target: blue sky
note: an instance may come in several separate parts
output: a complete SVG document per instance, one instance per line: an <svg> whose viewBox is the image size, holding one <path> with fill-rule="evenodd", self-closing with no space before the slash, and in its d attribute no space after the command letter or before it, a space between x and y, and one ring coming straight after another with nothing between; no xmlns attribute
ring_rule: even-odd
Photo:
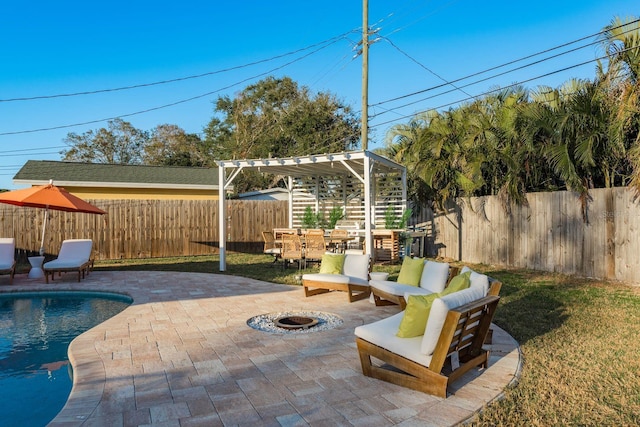
<svg viewBox="0 0 640 427"><path fill-rule="evenodd" d="M327 90L359 111L361 106L361 60L352 49L361 36L362 1L205 1L170 2L161 0L62 1L56 2L38 0L27 2L6 2L0 8L0 168L0 188L16 188L11 179L27 160L60 160L66 135L71 132L79 134L106 126L106 119L121 117L140 129L149 130L162 123L176 124L189 132L200 133L213 116L213 104L218 96L232 96L248 85L268 75L288 76L315 92ZM523 84L531 89L539 85L557 86L572 77L594 78L594 62L559 73L555 72L603 56L591 39L458 83L457 87L583 45L575 52L448 93L451 87L428 91L393 102L379 103L417 92L597 33L615 17L640 16L637 0L537 1L533 2L457 0L431 1L403 0L393 1L369 0L369 25L379 30L380 40L370 46L369 116L372 135L368 148L382 146L387 128L417 112L433 108L446 108L470 96L477 96L496 87L534 79ZM171 83L87 95L16 101L9 100L104 90L200 75L207 75Z"/></svg>

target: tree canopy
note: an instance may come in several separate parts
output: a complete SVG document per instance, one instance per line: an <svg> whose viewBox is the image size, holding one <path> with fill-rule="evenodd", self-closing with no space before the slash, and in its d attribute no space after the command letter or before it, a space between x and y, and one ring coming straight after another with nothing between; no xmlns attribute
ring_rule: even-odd
<svg viewBox="0 0 640 427"><path fill-rule="evenodd" d="M359 143L359 121L349 106L343 104L333 95L326 93L311 94L308 88L299 86L289 77L279 78L269 77L247 87L233 98L227 96L219 97L215 104L215 115L204 130L205 140L212 149L213 156L220 159L241 159L283 157L311 154L348 151L357 148ZM255 172L245 172L233 182L237 192L241 192L274 186L279 177L263 176Z"/></svg>
<svg viewBox="0 0 640 427"><path fill-rule="evenodd" d="M269 77L247 87L232 99L227 96L219 97L215 103L215 116L205 129L205 139L212 142L217 158L247 158L280 157L309 154L321 152L339 152L356 148L359 142L359 121L350 108L339 101L331 94L325 93L311 94L308 88L299 86L289 77L279 78Z"/></svg>
<svg viewBox="0 0 640 427"><path fill-rule="evenodd" d="M387 133L387 148L382 151L407 166L413 189L409 192L417 202L434 201L440 206L459 197L494 195L500 196L507 211L512 204L526 204L526 192L565 189L579 193L585 214L591 188L630 185L640 195L640 88L638 79L640 68L640 26L635 18L624 20L616 18L603 30L600 42L608 57L607 68L598 63L594 80L569 80L558 88L542 87L531 90L516 86L497 90L473 101L445 111L429 111L416 115L409 123L396 125Z"/></svg>

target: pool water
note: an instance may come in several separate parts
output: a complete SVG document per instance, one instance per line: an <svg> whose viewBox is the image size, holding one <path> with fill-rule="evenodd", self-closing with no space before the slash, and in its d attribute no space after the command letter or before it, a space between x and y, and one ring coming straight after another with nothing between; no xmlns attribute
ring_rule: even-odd
<svg viewBox="0 0 640 427"><path fill-rule="evenodd" d="M68 346L75 337L122 311L133 301L129 298L113 294L77 292L39 292L35 293L20 293L0 294L0 426L44 426L55 417L67 401L72 385L72 370L67 357Z"/></svg>

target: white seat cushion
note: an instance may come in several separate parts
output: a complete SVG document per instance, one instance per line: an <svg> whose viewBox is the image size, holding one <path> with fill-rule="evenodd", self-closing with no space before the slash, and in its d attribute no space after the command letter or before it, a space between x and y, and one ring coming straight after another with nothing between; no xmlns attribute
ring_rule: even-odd
<svg viewBox="0 0 640 427"><path fill-rule="evenodd" d="M88 262L88 259L57 259L48 262L43 265L44 269L50 269L71 268L79 268L84 264Z"/></svg>
<svg viewBox="0 0 640 427"><path fill-rule="evenodd" d="M305 280L314 281L334 283L343 284L349 284L349 277L345 275L339 274L314 273L313 273L309 274L304 274L302 277L303 281Z"/></svg>
<svg viewBox="0 0 640 427"><path fill-rule="evenodd" d="M354 332L356 336L364 340L423 365L428 367L432 357L421 353L421 346L422 336L407 338L400 338L395 335L405 313L401 312L390 317L368 324L356 327Z"/></svg>
<svg viewBox="0 0 640 427"><path fill-rule="evenodd" d="M349 284L355 285L368 286L369 286L369 283L367 279L364 279L360 277L348 276L347 276Z"/></svg>
<svg viewBox="0 0 640 427"><path fill-rule="evenodd" d="M406 293L415 294L422 294L424 295L432 293L428 290L420 287L416 287L411 285L403 284L397 282L384 280L370 280L369 285L373 288L378 289L389 294L400 296L402 296Z"/></svg>
<svg viewBox="0 0 640 427"><path fill-rule="evenodd" d="M463 305L484 297L481 288L477 287L470 288L455 292L440 298L436 298L433 302L422 341L421 348L422 353L428 355L432 355L435 349L449 310L459 307Z"/></svg>
<svg viewBox="0 0 640 427"><path fill-rule="evenodd" d="M425 263L419 285L420 287L429 291L432 293L438 293L443 291L447 283L449 275L449 263L444 263L432 261L425 261Z"/></svg>

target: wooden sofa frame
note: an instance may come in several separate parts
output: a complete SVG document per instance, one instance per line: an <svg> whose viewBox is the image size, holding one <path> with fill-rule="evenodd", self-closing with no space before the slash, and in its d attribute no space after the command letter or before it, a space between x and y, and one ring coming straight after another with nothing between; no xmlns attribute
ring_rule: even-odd
<svg viewBox="0 0 640 427"><path fill-rule="evenodd" d="M364 299L369 297L370 293L370 287L367 285L360 285L349 283L338 283L322 281L308 280L304 280L303 283L305 297L312 296L329 292L333 290L347 292L349 303Z"/></svg>
<svg viewBox="0 0 640 427"><path fill-rule="evenodd" d="M382 348L360 338L355 338L364 375L437 396L446 398L447 387L471 369L479 366L488 367L489 351L482 348L500 298L494 295L490 295L449 311L447 315L429 366L425 366ZM372 357L378 359L391 367L372 364ZM451 359L452 354L458 354L459 367Z"/></svg>

